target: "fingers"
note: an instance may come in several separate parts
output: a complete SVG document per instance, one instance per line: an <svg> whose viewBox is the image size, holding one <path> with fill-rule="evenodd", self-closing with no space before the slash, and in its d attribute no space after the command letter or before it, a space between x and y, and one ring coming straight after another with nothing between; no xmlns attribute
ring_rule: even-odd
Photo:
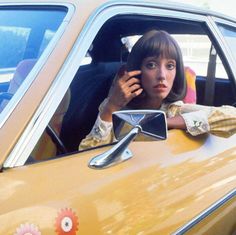
<svg viewBox="0 0 236 235"><path fill-rule="evenodd" d="M118 88L120 95L121 93L124 98L125 96L125 99L130 101L134 96L134 94L139 94L136 91L140 89L141 89L141 81L138 79L134 77L128 78L130 79L126 81L122 80L117 81L116 87ZM140 93L142 92L141 90Z"/></svg>
<svg viewBox="0 0 236 235"><path fill-rule="evenodd" d="M121 100L122 100L122 102L126 104L135 97L141 94L143 90L143 89L140 84L134 84L133 86L129 87L123 87L122 91L121 89L119 94L118 96L118 93L116 97L113 98L116 98L116 101Z"/></svg>
<svg viewBox="0 0 236 235"><path fill-rule="evenodd" d="M130 78L130 79L126 81L126 85L131 87L132 86L135 84L140 84L141 83L140 79L138 79L134 77Z"/></svg>
<svg viewBox="0 0 236 235"><path fill-rule="evenodd" d="M127 103L137 96L141 94L143 90L144 89L140 86L142 85L137 84L133 85L134 86L128 88L125 90L123 90L123 94L122 92L123 97L126 102Z"/></svg>
<svg viewBox="0 0 236 235"><path fill-rule="evenodd" d="M127 72L125 71L122 76L123 77L119 77L122 71L118 74L116 76L111 87L108 95L111 103L119 109L123 107L130 101L135 97L142 93L143 90L141 86L141 82L140 79L139 79L134 76L140 75L141 71L140 70L136 70L136 71Z"/></svg>
<svg viewBox="0 0 236 235"><path fill-rule="evenodd" d="M143 89L144 88L139 88L141 89L136 90L131 94L133 94L133 98L140 95L142 93Z"/></svg>
<svg viewBox="0 0 236 235"><path fill-rule="evenodd" d="M141 85L139 84L135 84L129 87L129 91L132 93L137 90L141 88Z"/></svg>
<svg viewBox="0 0 236 235"><path fill-rule="evenodd" d="M120 80L125 81L125 82L129 80L129 79L139 75L141 74L141 71L140 70L137 70L128 72L125 71L122 77L120 77Z"/></svg>

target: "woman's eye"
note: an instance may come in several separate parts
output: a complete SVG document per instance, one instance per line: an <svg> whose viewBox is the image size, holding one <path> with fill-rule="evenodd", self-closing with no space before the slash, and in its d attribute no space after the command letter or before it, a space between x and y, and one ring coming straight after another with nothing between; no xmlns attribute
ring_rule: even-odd
<svg viewBox="0 0 236 235"><path fill-rule="evenodd" d="M146 66L147 68L152 69L156 68L157 64L154 62L150 62L146 64Z"/></svg>
<svg viewBox="0 0 236 235"><path fill-rule="evenodd" d="M172 70L175 69L176 65L173 63L168 63L166 67L167 67L168 70Z"/></svg>

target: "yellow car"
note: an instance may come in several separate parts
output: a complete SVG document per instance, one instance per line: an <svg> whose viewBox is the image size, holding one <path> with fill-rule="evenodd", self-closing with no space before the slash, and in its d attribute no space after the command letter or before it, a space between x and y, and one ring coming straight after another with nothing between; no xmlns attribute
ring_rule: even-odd
<svg viewBox="0 0 236 235"><path fill-rule="evenodd" d="M146 134L157 135L159 140L132 141L133 137L144 134L135 126L120 142L78 152L78 147L81 141L90 131L98 113L98 106L107 95L110 85L120 65L125 62L134 42L148 29L155 28L167 31L177 40L183 53L185 66L190 69L190 79L197 77L192 83L198 104L213 105L236 105L236 20L217 13L169 2L140 0L136 1L74 0L53 1L43 0L4 0L0 4L0 151L0 235L57 235L142 234L213 234L232 235L236 233L236 136L222 138L209 134L193 137L181 130L166 130L165 115L159 111L153 112L146 110L139 113L132 110L114 114L114 126L127 121L127 116L136 117L154 115L162 125L155 131L148 129Z"/></svg>

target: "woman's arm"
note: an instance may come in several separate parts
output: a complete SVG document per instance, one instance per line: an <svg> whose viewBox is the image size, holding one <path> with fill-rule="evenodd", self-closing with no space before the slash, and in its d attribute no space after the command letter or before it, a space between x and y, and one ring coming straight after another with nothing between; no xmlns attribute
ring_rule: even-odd
<svg viewBox="0 0 236 235"><path fill-rule="evenodd" d="M212 107L208 106L197 105L191 104L183 104L181 105L171 105L168 111L168 117L172 117L177 118L177 120L173 119L167 120L168 128L174 128L183 129L187 130L190 134L194 136L205 133L211 133L218 136L223 137L228 137L236 133L236 108L231 106ZM184 120L185 128L182 122ZM181 121L180 115L182 117Z"/></svg>
<svg viewBox="0 0 236 235"><path fill-rule="evenodd" d="M167 118L167 123L168 129L181 129L186 130L186 125L184 120L182 116L179 115L171 118Z"/></svg>
<svg viewBox="0 0 236 235"><path fill-rule="evenodd" d="M137 71L125 72L123 70L122 74L118 72L110 89L108 96L99 107L99 113L96 121L92 129L85 139L82 140L79 146L79 150L81 150L105 144L112 143L114 139L114 136L112 130L112 113L121 109L129 102L135 97L141 94L142 90L139 79L134 77L142 72L138 70Z"/></svg>

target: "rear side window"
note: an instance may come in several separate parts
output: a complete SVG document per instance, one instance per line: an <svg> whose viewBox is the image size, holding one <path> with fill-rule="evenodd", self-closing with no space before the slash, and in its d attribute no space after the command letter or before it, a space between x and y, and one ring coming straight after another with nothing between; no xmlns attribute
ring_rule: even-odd
<svg viewBox="0 0 236 235"><path fill-rule="evenodd" d="M180 46L183 54L183 57L185 66L189 66L190 67L195 71L197 72L197 75L206 77L207 76L207 72L209 60L210 49L212 44L208 36L206 35L184 34L186 35L172 35L176 40ZM216 67L216 76L217 78L221 78L228 79L228 76L223 65L221 60L217 54Z"/></svg>
<svg viewBox="0 0 236 235"><path fill-rule="evenodd" d="M67 9L63 7L36 7L22 6L20 7L4 7L0 8L0 86L0 92L8 92L8 96L0 97L0 111L3 110L8 102L15 93L42 54L56 33L64 18L67 12Z"/></svg>
<svg viewBox="0 0 236 235"><path fill-rule="evenodd" d="M236 51L236 32L235 28L227 25L222 24L218 24L218 26L224 37L225 38L228 45L233 53L232 54L234 57L236 61L235 49Z"/></svg>

